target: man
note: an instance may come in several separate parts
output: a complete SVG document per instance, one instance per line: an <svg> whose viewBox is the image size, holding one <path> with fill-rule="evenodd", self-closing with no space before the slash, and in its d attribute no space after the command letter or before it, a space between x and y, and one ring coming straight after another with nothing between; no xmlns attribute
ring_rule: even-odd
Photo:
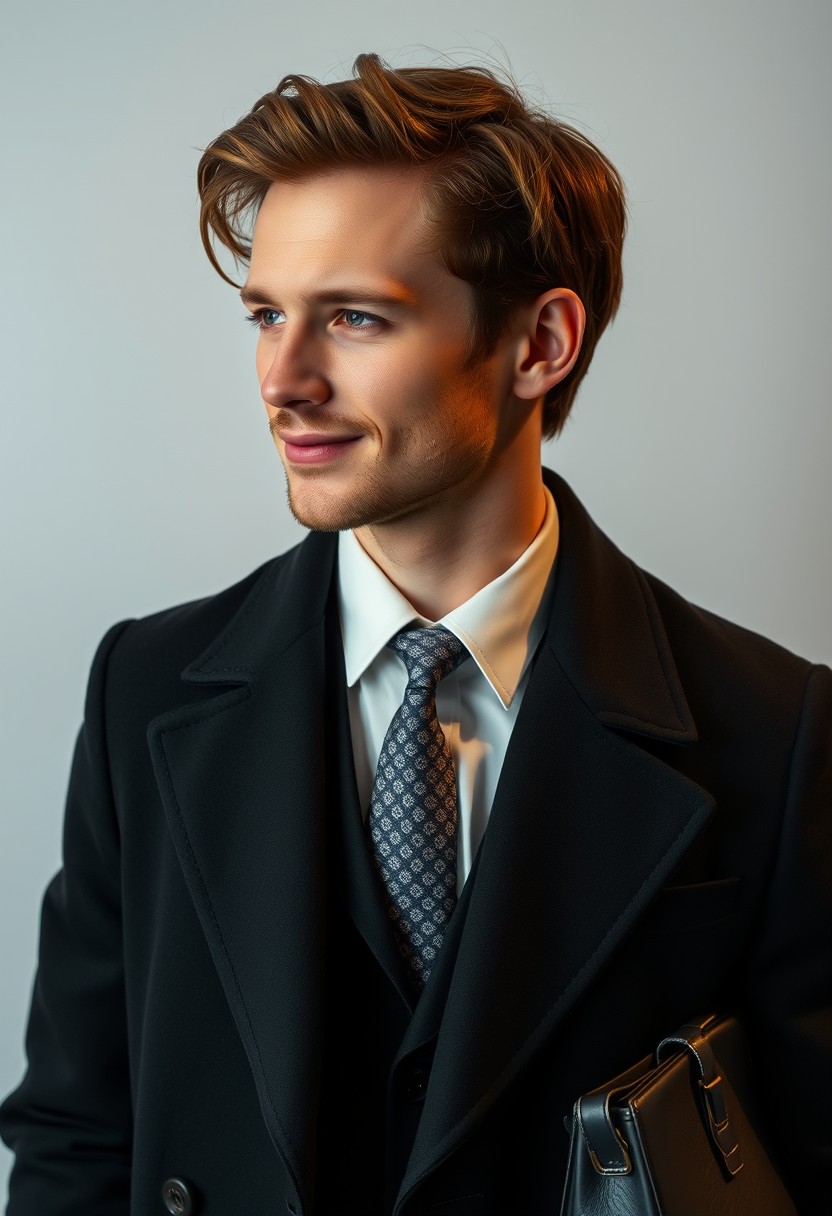
<svg viewBox="0 0 832 1216"><path fill-rule="evenodd" d="M620 294L624 207L619 175L595 147L479 69L392 71L362 55L355 80L328 86L291 76L205 151L199 168L203 240L218 269L212 234L249 266L241 295L257 331L257 376L296 517L313 531L303 544L215 597L112 628L94 661L67 806L64 867L47 892L28 1040L29 1072L0 1115L3 1137L16 1151L9 1216L163 1212L535 1216L558 1211L569 1143L562 1124L576 1097L642 1057L661 1037L698 1012L738 1012L759 1062L772 1150L803 1214L823 1210L829 1049L828 835L831 673L692 606L629 562L597 528L563 481L540 467L540 436L557 434Z"/></svg>

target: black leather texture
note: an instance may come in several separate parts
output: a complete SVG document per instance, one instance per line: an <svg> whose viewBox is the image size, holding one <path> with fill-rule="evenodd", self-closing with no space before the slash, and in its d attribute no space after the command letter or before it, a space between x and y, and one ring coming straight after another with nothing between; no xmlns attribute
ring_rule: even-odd
<svg viewBox="0 0 832 1216"><path fill-rule="evenodd" d="M756 1117L751 1074L740 1026L735 1018L707 1019L685 1027L672 1038L687 1040L691 1047L676 1042L676 1050L668 1056L669 1041L662 1041L663 1062L655 1065L650 1057L579 1100L575 1105L569 1163L560 1216L797 1216L797 1212L755 1130ZM700 1084L719 1076L727 1118L726 1126L713 1130ZM732 1175L718 1146L726 1142L738 1142L743 1165Z"/></svg>

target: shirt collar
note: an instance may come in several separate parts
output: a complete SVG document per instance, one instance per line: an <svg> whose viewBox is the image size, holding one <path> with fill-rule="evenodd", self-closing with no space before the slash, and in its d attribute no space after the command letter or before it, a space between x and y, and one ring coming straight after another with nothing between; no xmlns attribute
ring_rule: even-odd
<svg viewBox="0 0 832 1216"><path fill-rule="evenodd" d="M556 505L548 488L544 487L546 506L543 522L533 541L512 566L440 620L470 651L472 658L506 709L510 706L526 668L536 650L545 627L547 605L542 602L558 545L558 519ZM338 566L338 598L348 686L353 687L398 630L415 621L421 625L435 624L422 618L363 549L353 532L341 532L339 539Z"/></svg>

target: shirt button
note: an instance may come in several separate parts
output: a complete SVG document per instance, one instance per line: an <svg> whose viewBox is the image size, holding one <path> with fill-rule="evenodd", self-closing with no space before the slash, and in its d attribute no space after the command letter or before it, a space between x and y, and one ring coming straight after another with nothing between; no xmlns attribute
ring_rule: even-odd
<svg viewBox="0 0 832 1216"><path fill-rule="evenodd" d="M192 1187L186 1182L180 1178L169 1178L164 1183L162 1189L162 1196L167 1212L174 1216L192 1216L196 1213L195 1198Z"/></svg>

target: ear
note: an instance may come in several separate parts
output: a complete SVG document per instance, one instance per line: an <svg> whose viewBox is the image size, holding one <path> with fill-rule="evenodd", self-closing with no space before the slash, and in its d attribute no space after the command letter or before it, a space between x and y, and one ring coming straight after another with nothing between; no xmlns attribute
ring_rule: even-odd
<svg viewBox="0 0 832 1216"><path fill-rule="evenodd" d="M581 299L569 288L555 288L543 294L522 312L524 321L522 339L519 343L513 390L519 399L535 400L543 396L572 370L579 354L585 327L585 310Z"/></svg>

